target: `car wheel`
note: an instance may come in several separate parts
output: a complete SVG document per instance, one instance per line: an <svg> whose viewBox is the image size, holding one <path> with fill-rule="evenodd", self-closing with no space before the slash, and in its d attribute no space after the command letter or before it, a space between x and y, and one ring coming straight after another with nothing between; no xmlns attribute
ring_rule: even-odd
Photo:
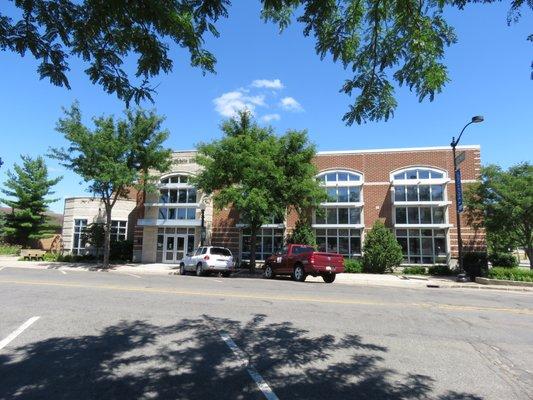
<svg viewBox="0 0 533 400"><path fill-rule="evenodd" d="M270 279L274 278L274 274L272 266L268 265L267 265L264 271L264 276L266 279Z"/></svg>
<svg viewBox="0 0 533 400"><path fill-rule="evenodd" d="M196 276L203 276L204 274L203 269L201 264L199 263L196 268Z"/></svg>
<svg viewBox="0 0 533 400"><path fill-rule="evenodd" d="M333 283L335 281L336 275L337 274L323 274L322 277L325 283Z"/></svg>
<svg viewBox="0 0 533 400"><path fill-rule="evenodd" d="M186 274L185 267L184 263L181 263L179 269L179 273L180 275L184 275Z"/></svg>
<svg viewBox="0 0 533 400"><path fill-rule="evenodd" d="M299 265L295 267L293 273L293 279L299 282L301 282L305 281L306 277L306 274L304 269L303 266Z"/></svg>
<svg viewBox="0 0 533 400"><path fill-rule="evenodd" d="M223 271L222 276L226 278L230 277L231 273L229 272L224 272Z"/></svg>

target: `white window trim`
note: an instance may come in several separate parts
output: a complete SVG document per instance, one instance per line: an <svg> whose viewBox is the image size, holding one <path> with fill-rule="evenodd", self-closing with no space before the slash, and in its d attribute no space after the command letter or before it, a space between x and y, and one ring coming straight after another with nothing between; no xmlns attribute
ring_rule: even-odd
<svg viewBox="0 0 533 400"><path fill-rule="evenodd" d="M76 232L75 233L76 227L76 220L85 220L86 222L86 229L89 224L89 219L91 218L85 217L74 217L72 221L72 229L71 248L71 253L74 254L74 249L75 251L74 244L74 239ZM87 249L87 246L85 246L84 249ZM82 249L80 248L75 248L78 249Z"/></svg>
<svg viewBox="0 0 533 400"><path fill-rule="evenodd" d="M363 185L364 181L364 176L361 172L354 170L343 169L331 168L333 169L322 170L314 177L318 179L321 177L330 173L336 172L354 174L361 178L357 181L346 181L324 182L320 182L322 187L335 186L359 186Z"/></svg>
<svg viewBox="0 0 533 400"><path fill-rule="evenodd" d="M409 206L413 207L420 206L430 206L445 207L450 205L453 203L450 201L400 201L394 202L393 200L393 207L404 207Z"/></svg>
<svg viewBox="0 0 533 400"><path fill-rule="evenodd" d="M260 229L265 228L276 228L283 229L286 227L284 222L279 224L263 224ZM239 223L234 226L237 228L248 228L249 226L249 224L241 223Z"/></svg>
<svg viewBox="0 0 533 400"><path fill-rule="evenodd" d="M432 183L433 180L435 184L436 183L445 183L449 181L448 171L436 167L425 165L412 165L410 166L405 166L401 168L394 170L390 172L390 181L394 184L399 184L397 185L405 184L401 182L416 182ZM443 178L415 179L394 179L394 175L414 169L422 169L431 171L441 173L443 174Z"/></svg>
<svg viewBox="0 0 533 400"><path fill-rule="evenodd" d="M317 229L364 229L365 225L363 224L312 224L311 227Z"/></svg>
<svg viewBox="0 0 533 400"><path fill-rule="evenodd" d="M363 208L364 203L362 202L323 202L325 203L320 203L320 207L329 208L341 208L345 207L354 208L360 207L358 208Z"/></svg>
<svg viewBox="0 0 533 400"><path fill-rule="evenodd" d="M113 220L112 218L112 222L116 221L117 222L126 222L124 237L125 235L125 239L123 240L127 240L128 238L128 220L120 219ZM110 229L110 234L112 234L111 231ZM118 233L117 231L117 235L118 237ZM110 228L111 230L111 227Z"/></svg>
<svg viewBox="0 0 533 400"><path fill-rule="evenodd" d="M418 228L423 229L446 229L452 227L453 227L453 225L448 223L444 223L440 224L395 224L394 227L396 229L411 229L409 228L416 229Z"/></svg>
<svg viewBox="0 0 533 400"><path fill-rule="evenodd" d="M435 178L425 179L420 179L391 179L392 184L395 186L399 186L420 185L443 185L448 183L451 181L450 178L441 178L433 179Z"/></svg>
<svg viewBox="0 0 533 400"><path fill-rule="evenodd" d="M163 219L139 219L137 223L138 226L147 226L170 227L192 227L201 226L201 219L190 219L192 220L180 219L169 220Z"/></svg>
<svg viewBox="0 0 533 400"><path fill-rule="evenodd" d="M146 207L153 207L174 208L178 207L185 208L198 208L200 207L200 203L144 203L145 208Z"/></svg>

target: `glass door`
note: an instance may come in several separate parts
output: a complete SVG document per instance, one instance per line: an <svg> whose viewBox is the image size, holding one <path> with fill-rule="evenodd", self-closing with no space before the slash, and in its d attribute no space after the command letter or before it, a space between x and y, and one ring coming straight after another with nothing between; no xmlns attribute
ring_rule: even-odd
<svg viewBox="0 0 533 400"><path fill-rule="evenodd" d="M185 235L166 234L164 238L164 248L163 263L177 263L184 258L187 247L187 236Z"/></svg>

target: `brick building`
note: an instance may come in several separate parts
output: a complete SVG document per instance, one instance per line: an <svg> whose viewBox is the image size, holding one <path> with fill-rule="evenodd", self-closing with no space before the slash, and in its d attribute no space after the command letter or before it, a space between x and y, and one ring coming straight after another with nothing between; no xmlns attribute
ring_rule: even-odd
<svg viewBox="0 0 533 400"><path fill-rule="evenodd" d="M452 153L450 147L428 147L351 151L319 151L314 161L318 171L317 177L328 193L328 201L320 206L326 209L323 216L313 216L313 224L320 249L337 252L349 257L360 256L365 233L378 218L393 230L404 250L405 264L450 264L457 255L457 235L455 213L455 188ZM176 263L185 254L199 245L203 225L206 236L204 243L229 247L240 259L246 259L249 253L249 236L246 226L239 223L239 217L233 209L214 210L211 202L191 185L188 178L198 172L199 166L194 163L195 151L174 152L172 171L160 177L159 193L147 194L146 199L138 201L137 213L138 217L134 232L134 259L139 262L161 262ZM261 229L257 251L258 258L262 260L282 246L285 236L294 228L296 216L290 215L284 220L274 220ZM480 178L480 146L459 146L458 150L465 153L465 160L461 163L462 179L464 187ZM463 241L466 249L485 250L485 232L464 224Z"/></svg>
<svg viewBox="0 0 533 400"><path fill-rule="evenodd" d="M348 257L360 256L365 233L379 218L392 229L403 249L406 264L451 264L457 256L457 235L455 213L455 188L452 153L450 147L430 147L352 151L319 151L314 161L318 171L317 177L328 194L328 201L320 206L326 209L322 216L313 216L313 225L320 250L338 252ZM178 151L173 154L172 170L159 178L159 193L132 193L129 200L120 200L113 212L113 231L119 239L134 238L134 260L138 262L161 262L176 263L188 252L199 246L203 225L206 243L230 248L238 258L246 260L249 254L250 236L246 226L239 223L239 215L232 209L214 210L211 201L196 190L188 179L199 172L194 151ZM102 206L98 200L87 198L71 198L66 200L63 227L64 248L75 253L83 253L90 251L81 240L81 233L87 225L102 217ZM284 220L273 220L262 228L258 239L257 258L263 260L282 246L286 237L294 227L297 215L290 215ZM461 167L464 188L479 179L480 165L480 146L460 146L459 151L465 154ZM467 225L463 223L463 241L466 249L485 250L485 232Z"/></svg>

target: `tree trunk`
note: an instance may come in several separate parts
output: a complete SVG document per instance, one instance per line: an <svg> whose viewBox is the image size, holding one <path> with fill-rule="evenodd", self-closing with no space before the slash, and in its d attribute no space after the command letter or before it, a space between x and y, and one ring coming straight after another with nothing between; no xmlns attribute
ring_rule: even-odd
<svg viewBox="0 0 533 400"><path fill-rule="evenodd" d="M253 272L255 268L256 254L257 231L257 228L253 227L251 227L251 231L250 244L251 248L250 249L250 259L249 266L250 272Z"/></svg>
<svg viewBox="0 0 533 400"><path fill-rule="evenodd" d="M532 270L533 272L533 245L532 247L531 245L526 247L526 253L529 260L530 266L530 270Z"/></svg>
<svg viewBox="0 0 533 400"><path fill-rule="evenodd" d="M102 267L105 268L109 268L110 246L110 239L111 217L111 206L106 204L105 209L106 207L106 223L104 229L104 247Z"/></svg>

